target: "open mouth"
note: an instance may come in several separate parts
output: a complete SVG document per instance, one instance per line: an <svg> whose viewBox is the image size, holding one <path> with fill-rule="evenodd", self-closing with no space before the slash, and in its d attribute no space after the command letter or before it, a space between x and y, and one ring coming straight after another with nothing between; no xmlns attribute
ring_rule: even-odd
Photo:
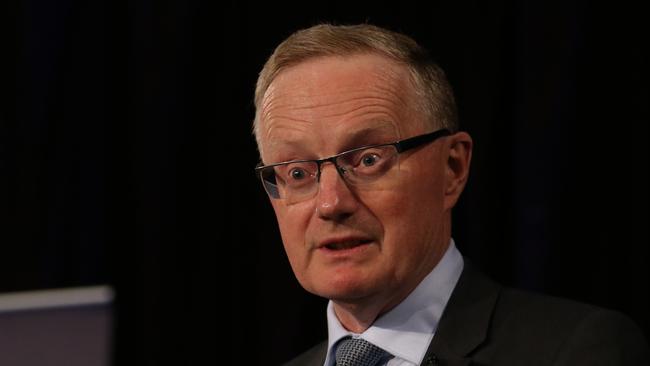
<svg viewBox="0 0 650 366"><path fill-rule="evenodd" d="M326 248L330 250L342 250L351 249L360 246L368 244L372 241L370 240L352 240L348 241L335 242L324 245L326 246L323 247Z"/></svg>

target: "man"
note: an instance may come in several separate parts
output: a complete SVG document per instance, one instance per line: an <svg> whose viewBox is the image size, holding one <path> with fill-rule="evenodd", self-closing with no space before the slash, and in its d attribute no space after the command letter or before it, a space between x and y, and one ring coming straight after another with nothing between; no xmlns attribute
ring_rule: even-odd
<svg viewBox="0 0 650 366"><path fill-rule="evenodd" d="M451 212L467 181L473 142L467 133L459 131L453 95L443 72L428 58L426 52L406 36L368 25L334 26L325 24L299 31L279 45L260 73L255 96L256 113L254 129L262 162L256 170L268 194L277 217L285 249L296 278L308 292L330 299L327 311L329 339L288 363L292 365L647 365L647 346L637 327L619 314L585 305L505 289L478 273L457 249L451 236Z"/></svg>

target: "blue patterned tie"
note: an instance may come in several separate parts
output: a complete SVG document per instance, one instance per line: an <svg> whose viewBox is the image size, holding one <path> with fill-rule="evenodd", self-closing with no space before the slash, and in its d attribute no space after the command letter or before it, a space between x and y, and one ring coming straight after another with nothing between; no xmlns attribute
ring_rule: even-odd
<svg viewBox="0 0 650 366"><path fill-rule="evenodd" d="M336 366L376 366L381 361L393 357L389 353L378 347L360 338L346 338L341 340L336 351Z"/></svg>

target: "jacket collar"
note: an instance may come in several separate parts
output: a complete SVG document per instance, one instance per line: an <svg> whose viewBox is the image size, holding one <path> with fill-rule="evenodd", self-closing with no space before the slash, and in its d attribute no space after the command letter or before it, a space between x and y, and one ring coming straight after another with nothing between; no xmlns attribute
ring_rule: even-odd
<svg viewBox="0 0 650 366"><path fill-rule="evenodd" d="M463 272L442 316L437 330L421 365L426 366L436 366L441 365L452 366L471 365L471 359L467 356L485 341L493 311L500 292L501 287L477 271L466 257Z"/></svg>

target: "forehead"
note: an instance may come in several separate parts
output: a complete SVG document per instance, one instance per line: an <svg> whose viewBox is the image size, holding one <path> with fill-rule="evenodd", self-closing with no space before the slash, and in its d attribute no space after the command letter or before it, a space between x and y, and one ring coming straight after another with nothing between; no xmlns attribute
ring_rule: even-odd
<svg viewBox="0 0 650 366"><path fill-rule="evenodd" d="M403 135L414 118L415 102L415 93L406 67L385 57L372 54L364 54L345 57L330 56L311 59L282 71L270 85L262 100L258 116L260 124L258 131L261 151L279 143L292 140L344 137L347 133L377 129L384 131L391 130L393 135Z"/></svg>
<svg viewBox="0 0 650 366"><path fill-rule="evenodd" d="M327 56L312 58L290 67L280 72L269 86L265 93L260 107L263 111L279 99L290 100L294 103L299 103L306 108L320 103L336 102L337 96L343 99L352 97L356 94L369 93L376 93L378 97L393 98L398 102L404 99L404 88L412 89L409 80L408 68L383 56L372 54L359 54L347 56Z"/></svg>

